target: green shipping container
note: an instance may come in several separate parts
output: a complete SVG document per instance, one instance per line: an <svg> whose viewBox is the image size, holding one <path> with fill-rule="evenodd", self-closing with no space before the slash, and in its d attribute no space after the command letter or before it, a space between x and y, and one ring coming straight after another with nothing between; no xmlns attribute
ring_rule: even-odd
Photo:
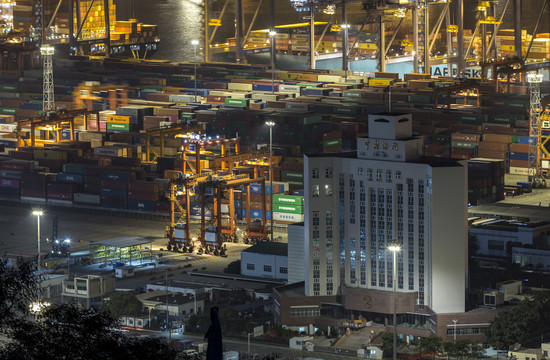
<svg viewBox="0 0 550 360"><path fill-rule="evenodd" d="M5 115L16 115L17 108L0 107L0 114Z"/></svg>
<svg viewBox="0 0 550 360"><path fill-rule="evenodd" d="M240 99L226 98L225 100L225 104L227 105L238 106L247 107L249 102L249 99Z"/></svg>
<svg viewBox="0 0 550 360"><path fill-rule="evenodd" d="M116 123L112 123L108 122L107 125L107 130L124 131L129 131L129 124Z"/></svg>
<svg viewBox="0 0 550 360"><path fill-rule="evenodd" d="M183 119L195 119L195 113L188 113L182 112L180 118Z"/></svg>
<svg viewBox="0 0 550 360"><path fill-rule="evenodd" d="M479 144L475 142L457 141L453 141L452 140L451 145L453 148L470 148L468 149L476 148L478 145Z"/></svg>
<svg viewBox="0 0 550 360"><path fill-rule="evenodd" d="M274 203L273 206L273 211L276 212L289 213L298 214L302 214L304 213L303 206L291 205Z"/></svg>
<svg viewBox="0 0 550 360"><path fill-rule="evenodd" d="M304 177L303 172L286 171L282 171L281 176L281 180L284 181L291 181L303 183L304 179Z"/></svg>
<svg viewBox="0 0 550 360"><path fill-rule="evenodd" d="M341 139L337 139L327 140L323 141L323 148L327 148L331 147L340 146L342 145L342 139L340 138Z"/></svg>
<svg viewBox="0 0 550 360"><path fill-rule="evenodd" d="M474 124L481 124L486 121L486 115L478 114L457 114L457 119L458 121L462 121L463 123Z"/></svg>
<svg viewBox="0 0 550 360"><path fill-rule="evenodd" d="M320 115L307 115L301 118L301 122L304 126L305 125L317 124L322 122L322 116Z"/></svg>
<svg viewBox="0 0 550 360"><path fill-rule="evenodd" d="M361 98L362 91L358 90L346 90L342 92L342 96L345 97Z"/></svg>
<svg viewBox="0 0 550 360"><path fill-rule="evenodd" d="M0 91L5 92L16 92L19 90L19 86L18 85L8 84L0 84Z"/></svg>
<svg viewBox="0 0 550 360"><path fill-rule="evenodd" d="M359 111L359 108L354 106L334 106L333 108L333 112L334 114L353 115L357 115Z"/></svg>
<svg viewBox="0 0 550 360"><path fill-rule="evenodd" d="M273 200L274 204L283 204L290 205L303 206L303 201L304 201L302 196L297 196L287 195L277 194L273 196Z"/></svg>

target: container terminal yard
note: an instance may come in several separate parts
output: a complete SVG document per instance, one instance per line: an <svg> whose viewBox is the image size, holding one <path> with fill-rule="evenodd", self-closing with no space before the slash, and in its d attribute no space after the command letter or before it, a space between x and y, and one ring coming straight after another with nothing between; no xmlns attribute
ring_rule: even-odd
<svg viewBox="0 0 550 360"><path fill-rule="evenodd" d="M25 61L10 55L2 64L0 103L0 145L5 155L1 163L1 197L30 203L166 216L164 232L169 250L225 255L227 242L253 243L273 239L273 225L300 222L304 220L303 153L337 153L356 150L356 137L368 134L366 116L387 111L412 113L414 135L424 137L424 157L469 161L468 203L474 205L502 200L506 196L544 187L550 159L546 144L550 128L544 96L549 90L543 80L550 66L541 47L548 34L537 32L540 18L532 36L521 31L521 19L515 19L513 30L499 30L500 22L488 16L486 5L471 37L465 40L459 3L457 25L447 24L447 54L445 65L464 75L473 54L481 77L455 77L433 76L425 71L438 56L429 52L435 44L450 9L445 3L436 27L429 28L429 8L436 9L439 3L427 4L422 11L391 3L371 7L362 2L363 11L378 13L378 23L366 19L360 28L326 25L321 36L316 33L315 6L333 19L337 8L346 25L346 2L292 2L294 9L310 13L310 23L282 25L272 31L252 31L253 20L245 37L239 25L234 41L229 39L222 53L231 52L232 44L240 63L244 49L255 49L250 55L271 51L271 65L238 64L206 62L178 63L86 56L63 59L54 56L53 46L68 42L71 55L97 54L89 46L104 49L104 55L116 55L112 37L145 40L135 32L148 30L137 21L117 22L112 1L103 1L103 7L93 2L70 2L68 8L49 2L40 15L51 21L41 36L43 69L29 69ZM385 72L385 55L375 49L385 47L385 15L403 19L410 9L416 25L422 18L426 26L413 32L412 45L402 47L413 51L412 72ZM314 48L341 54L343 66L337 70L316 70ZM363 56L377 55L377 71L348 71L349 48ZM310 56L309 70L276 70L282 55ZM13 30L18 30L21 15L35 16L25 3L2 8L12 19ZM201 48L206 60L221 47L210 42ZM208 29L220 27L216 19L205 16L208 23L204 39L210 39ZM505 174L524 176L519 182L505 183ZM421 32L433 35L433 43L422 44ZM26 35L40 38L40 31ZM393 44L400 22L389 45ZM543 55L532 57L540 49Z"/></svg>

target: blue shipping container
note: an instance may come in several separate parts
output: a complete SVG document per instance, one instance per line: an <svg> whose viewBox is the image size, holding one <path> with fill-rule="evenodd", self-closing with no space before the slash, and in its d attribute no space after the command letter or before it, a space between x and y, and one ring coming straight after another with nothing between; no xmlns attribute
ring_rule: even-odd
<svg viewBox="0 0 550 360"><path fill-rule="evenodd" d="M131 181L132 179L132 173L128 172L114 171L110 171L112 172L104 172L100 175L102 180L119 181Z"/></svg>
<svg viewBox="0 0 550 360"><path fill-rule="evenodd" d="M119 198L126 198L127 196L127 194L126 190L113 189L107 188L101 188L101 196Z"/></svg>
<svg viewBox="0 0 550 360"><path fill-rule="evenodd" d="M129 199L127 202L128 209L132 210L147 211L154 212L155 210L155 206L156 202L154 201L134 200Z"/></svg>
<svg viewBox="0 0 550 360"><path fill-rule="evenodd" d="M251 210L251 219L262 219L262 216L263 214L261 210ZM272 212L268 211L266 213L266 218L267 220L271 220L271 213ZM242 217L245 218L246 218L246 213L247 215L246 209L242 209Z"/></svg>
<svg viewBox="0 0 550 360"><path fill-rule="evenodd" d="M60 183L73 183L82 184L83 182L83 175L78 174L64 173L58 173L57 176L56 181Z"/></svg>
<svg viewBox="0 0 550 360"><path fill-rule="evenodd" d="M529 153L512 152L511 154L510 152L510 160L529 160Z"/></svg>
<svg viewBox="0 0 550 360"><path fill-rule="evenodd" d="M518 136L517 139L517 143L520 144L534 144L536 139L529 136Z"/></svg>

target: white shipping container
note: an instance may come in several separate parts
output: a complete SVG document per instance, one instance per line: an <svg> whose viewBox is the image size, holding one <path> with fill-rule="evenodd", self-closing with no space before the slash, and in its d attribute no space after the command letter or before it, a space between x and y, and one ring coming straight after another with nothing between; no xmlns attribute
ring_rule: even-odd
<svg viewBox="0 0 550 360"><path fill-rule="evenodd" d="M301 87L296 85L280 85L279 87L279 91L284 92L290 92L294 93L295 92L300 93L300 91Z"/></svg>
<svg viewBox="0 0 550 360"><path fill-rule="evenodd" d="M224 213L229 213L229 205L227 204L221 204L221 212Z"/></svg>
<svg viewBox="0 0 550 360"><path fill-rule="evenodd" d="M541 167L544 169L549 169L550 167L550 160L542 160Z"/></svg>
<svg viewBox="0 0 550 360"><path fill-rule="evenodd" d="M304 214L283 213L279 212L274 212L273 215L273 219L276 221L298 222L303 222L304 220Z"/></svg>
<svg viewBox="0 0 550 360"><path fill-rule="evenodd" d="M72 206L73 202L69 200L63 200L51 199L47 199L47 203L56 205L71 206Z"/></svg>
<svg viewBox="0 0 550 360"><path fill-rule="evenodd" d="M183 103L189 103L200 102L201 98L201 97L197 95L196 97L193 95L171 95L169 96L169 100L170 102Z"/></svg>
<svg viewBox="0 0 550 360"><path fill-rule="evenodd" d="M179 238L184 239L185 237L185 230L181 229L174 229L174 236L175 238Z"/></svg>
<svg viewBox="0 0 550 360"><path fill-rule="evenodd" d="M73 198L74 203L98 205L100 204L100 195L84 193L74 193Z"/></svg>
<svg viewBox="0 0 550 360"><path fill-rule="evenodd" d="M216 233L207 231L206 233L205 231L205 238L206 242L216 242Z"/></svg>
<svg viewBox="0 0 550 360"><path fill-rule="evenodd" d="M251 91L253 87L253 85L252 84L240 83L228 83L228 90L245 91Z"/></svg>
<svg viewBox="0 0 550 360"><path fill-rule="evenodd" d="M252 94L250 93L231 93L230 97L234 99L243 99L250 98Z"/></svg>
<svg viewBox="0 0 550 360"><path fill-rule="evenodd" d="M17 124L15 123L11 123L13 124L0 124L0 132L7 132L9 133L16 132L17 128Z"/></svg>
<svg viewBox="0 0 550 360"><path fill-rule="evenodd" d="M318 75L318 81L324 82L328 82L337 83L341 81L342 77L335 75Z"/></svg>
<svg viewBox="0 0 550 360"><path fill-rule="evenodd" d="M79 141L91 141L102 142L104 138L104 133L91 132L83 131L78 134L79 136Z"/></svg>
<svg viewBox="0 0 550 360"><path fill-rule="evenodd" d="M109 116L114 116L116 115L116 111L110 110L101 110L103 111L99 111L99 120L102 121L107 121Z"/></svg>
<svg viewBox="0 0 550 360"><path fill-rule="evenodd" d="M127 150L126 148L114 147L97 147L95 148L94 149L94 154L99 155L111 156L116 157L123 157L127 155Z"/></svg>
<svg viewBox="0 0 550 360"><path fill-rule="evenodd" d="M511 174L524 175L529 175L529 170L528 168L520 167L510 167L509 173ZM532 171L533 173L535 169L532 169Z"/></svg>

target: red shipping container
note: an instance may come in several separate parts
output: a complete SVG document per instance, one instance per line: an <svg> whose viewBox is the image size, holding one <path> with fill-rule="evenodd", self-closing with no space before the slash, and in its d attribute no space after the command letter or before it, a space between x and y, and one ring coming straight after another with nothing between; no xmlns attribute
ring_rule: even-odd
<svg viewBox="0 0 550 360"><path fill-rule="evenodd" d="M111 197L101 196L101 204L111 205L118 206L126 206L126 199L124 198Z"/></svg>
<svg viewBox="0 0 550 360"><path fill-rule="evenodd" d="M45 190L29 188L21 188L20 191L20 195L22 196L29 197L46 198L46 194L47 194Z"/></svg>
<svg viewBox="0 0 550 360"><path fill-rule="evenodd" d="M128 184L128 191L137 192L144 192L157 193L160 189L159 183L153 182L132 182Z"/></svg>
<svg viewBox="0 0 550 360"><path fill-rule="evenodd" d="M72 201L73 199L73 194L72 192L68 193L58 192L49 192L47 193L47 197L48 199L57 200L63 200Z"/></svg>
<svg viewBox="0 0 550 360"><path fill-rule="evenodd" d="M0 178L0 187L11 188L18 188L20 187L20 183L18 179L12 179Z"/></svg>
<svg viewBox="0 0 550 360"><path fill-rule="evenodd" d="M101 180L101 187L106 188L120 190L127 190L127 182L119 181L113 181L105 180Z"/></svg>
<svg viewBox="0 0 550 360"><path fill-rule="evenodd" d="M133 200L156 201L159 200L158 192L140 192L128 191L128 199Z"/></svg>

